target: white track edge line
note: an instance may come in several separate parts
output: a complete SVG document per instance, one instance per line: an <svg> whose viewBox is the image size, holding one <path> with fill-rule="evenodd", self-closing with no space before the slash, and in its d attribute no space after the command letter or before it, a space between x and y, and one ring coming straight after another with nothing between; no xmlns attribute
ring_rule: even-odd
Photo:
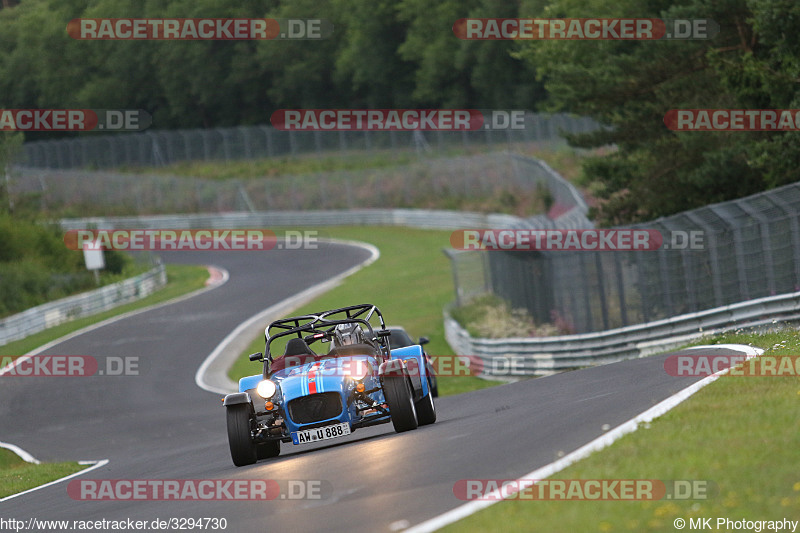
<svg viewBox="0 0 800 533"><path fill-rule="evenodd" d="M24 461L28 463L36 464L40 464L41 462L32 456L30 453L15 445L10 443L0 442L0 448L6 449L17 455L19 457Z"/></svg>
<svg viewBox="0 0 800 533"><path fill-rule="evenodd" d="M689 386L629 420L558 460L535 470L510 483L516 486L520 492L538 481L553 475L576 462L610 445L623 436L637 430L639 423L647 423L664 414L684 401L704 387L728 372L731 368L726 368ZM503 500L502 493L505 485L484 496L485 500L474 500L448 511L405 530L405 533L429 533L460 520ZM726 345L728 349L735 346L749 358L754 357L754 351L760 356L764 351L758 348L742 345ZM696 348L712 348L720 346L709 345Z"/></svg>

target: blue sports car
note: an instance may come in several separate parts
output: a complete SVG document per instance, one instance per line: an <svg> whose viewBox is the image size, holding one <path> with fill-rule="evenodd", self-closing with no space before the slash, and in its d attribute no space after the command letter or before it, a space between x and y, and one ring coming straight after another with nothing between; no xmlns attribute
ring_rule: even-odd
<svg viewBox="0 0 800 533"><path fill-rule="evenodd" d="M281 442L297 445L344 437L359 428L391 421L396 432L404 432L436 421L436 413L424 351L419 343L391 349L392 330L387 329L381 311L375 305L363 304L279 320L272 323L265 330L265 352L250 355L250 360L264 363L262 373L239 380L239 392L226 395L224 400L231 457L237 467L279 455ZM284 344L281 355L273 355L273 350Z"/></svg>

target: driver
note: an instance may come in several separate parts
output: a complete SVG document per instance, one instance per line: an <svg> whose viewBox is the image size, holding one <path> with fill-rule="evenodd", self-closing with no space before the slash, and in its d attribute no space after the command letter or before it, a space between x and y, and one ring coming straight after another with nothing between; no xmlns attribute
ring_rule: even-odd
<svg viewBox="0 0 800 533"><path fill-rule="evenodd" d="M333 347L339 347L357 344L368 344L365 336L359 324L337 324L334 330L332 339L333 343Z"/></svg>

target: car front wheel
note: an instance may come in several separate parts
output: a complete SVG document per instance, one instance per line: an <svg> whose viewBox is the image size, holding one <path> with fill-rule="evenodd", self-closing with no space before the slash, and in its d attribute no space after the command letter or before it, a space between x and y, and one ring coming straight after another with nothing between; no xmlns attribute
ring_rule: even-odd
<svg viewBox="0 0 800 533"><path fill-rule="evenodd" d="M417 414L418 422L420 426L431 424L436 421L436 412L433 397L433 393L431 390L430 393L415 403L415 406Z"/></svg>
<svg viewBox="0 0 800 533"><path fill-rule="evenodd" d="M391 414L391 418L395 431L399 433L415 429L419 426L417 415L411 389L405 376L386 376L383 381L384 394Z"/></svg>
<svg viewBox="0 0 800 533"><path fill-rule="evenodd" d="M246 404L240 404L227 407L226 412L228 437L231 455L233 462L237 467L244 466L256 463L257 459L257 448L251 437L251 423L250 406Z"/></svg>

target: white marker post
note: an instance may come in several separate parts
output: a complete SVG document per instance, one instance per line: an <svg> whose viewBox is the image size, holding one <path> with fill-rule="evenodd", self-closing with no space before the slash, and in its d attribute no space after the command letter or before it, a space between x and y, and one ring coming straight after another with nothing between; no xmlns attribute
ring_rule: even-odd
<svg viewBox="0 0 800 533"><path fill-rule="evenodd" d="M95 280L97 285L100 286L99 270L105 268L104 256L102 248L98 240L88 243L84 243L83 250L86 267L89 270L93 271Z"/></svg>

